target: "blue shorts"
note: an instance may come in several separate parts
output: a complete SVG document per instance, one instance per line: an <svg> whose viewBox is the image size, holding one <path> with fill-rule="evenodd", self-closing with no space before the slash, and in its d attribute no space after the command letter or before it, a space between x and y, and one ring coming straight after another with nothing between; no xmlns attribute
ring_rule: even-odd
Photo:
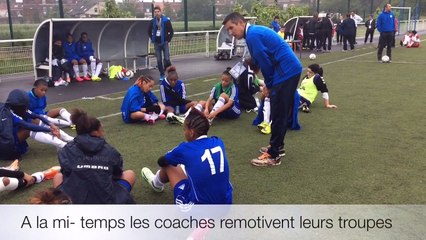
<svg viewBox="0 0 426 240"><path fill-rule="evenodd" d="M193 200L193 194L191 194L191 184L189 180L187 179L183 179L176 184L174 188L174 200L176 205L180 205L193 204L196 202L194 198Z"/></svg>
<svg viewBox="0 0 426 240"><path fill-rule="evenodd" d="M219 114L218 113L218 117L222 118L231 119L236 119L240 117L241 111L238 106L237 108L234 103L234 105L231 108Z"/></svg>
<svg viewBox="0 0 426 240"><path fill-rule="evenodd" d="M129 192L131 192L132 188L131 184L127 181L123 179L118 179L120 180L116 180L116 181L119 185L123 187Z"/></svg>

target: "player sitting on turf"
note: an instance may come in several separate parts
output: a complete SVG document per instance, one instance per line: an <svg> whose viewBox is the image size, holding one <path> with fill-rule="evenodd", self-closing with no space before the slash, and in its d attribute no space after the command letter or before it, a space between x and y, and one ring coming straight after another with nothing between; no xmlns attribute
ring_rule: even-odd
<svg viewBox="0 0 426 240"><path fill-rule="evenodd" d="M30 101L29 110L36 114L42 115L50 122L60 127L68 127L72 125L71 118L70 120L71 114L64 108L56 108L46 111L44 110L47 106L47 99L46 94L48 89L48 85L46 81L42 79L39 79L34 82L32 90L28 92L29 97ZM62 119L56 118L60 116Z"/></svg>
<svg viewBox="0 0 426 240"><path fill-rule="evenodd" d="M30 137L37 141L53 145L59 149L65 147L67 139L62 139L61 132L59 128L40 115L35 114L28 110L30 100L27 92L19 89L15 89L10 92L5 104L1 106L0 110L4 119L2 119L2 125L7 127L9 129L2 129L2 133L10 133L10 141L1 141L2 145L0 148L0 159L4 159L7 160L19 158L23 154L27 152L28 146L26 139ZM8 115L3 115L4 112Z"/></svg>
<svg viewBox="0 0 426 240"><path fill-rule="evenodd" d="M337 108L337 106L330 104L328 91L327 86L323 77L323 69L317 64L310 64L307 69L307 74L302 80L300 86L297 90L300 96L299 109L302 109L303 112L310 113L310 107L317 95L318 91L321 91L324 102L324 106L327 108Z"/></svg>
<svg viewBox="0 0 426 240"><path fill-rule="evenodd" d="M170 66L166 69L167 75L164 81L161 81L160 87L160 91L161 99L163 103L166 107L168 113L166 119L169 123L178 123L183 124L184 119L185 118L177 115L187 112L191 107L196 105L198 102L186 99L186 90L185 83L180 80L175 66Z"/></svg>
<svg viewBox="0 0 426 240"><path fill-rule="evenodd" d="M164 104L160 103L155 95L151 91L155 83L152 77L141 75L135 82L128 90L123 100L121 107L122 118L125 123L130 123L134 122L145 121L150 124L154 124L156 119L160 118L161 119L165 118L164 114L162 114L165 109Z"/></svg>
<svg viewBox="0 0 426 240"><path fill-rule="evenodd" d="M420 47L420 37L418 33L416 32L418 31L413 30L411 33L411 35L409 41L407 45L407 48L416 48Z"/></svg>
<svg viewBox="0 0 426 240"><path fill-rule="evenodd" d="M158 164L160 168L154 176L151 170L145 167L141 171L143 177L155 191L160 192L164 190L164 184L169 182L174 194L174 202L179 205L206 204L232 204L232 186L230 182L230 175L228 162L223 141L217 137L208 137L209 122L203 113L193 108L189 113L184 122L184 135L187 142L182 143L158 159ZM181 167L183 164L185 171Z"/></svg>
<svg viewBox="0 0 426 240"><path fill-rule="evenodd" d="M88 116L85 112L79 109L72 110L71 119L76 125L77 136L73 142L66 145L59 153L58 157L61 169L61 172L56 175L53 180L53 185L66 193L71 198L73 203L78 204L120 204L135 203L129 194L135 182L135 173L131 170L123 171L123 160L119 152L107 143L104 138L104 130L100 121L96 118Z"/></svg>
<svg viewBox="0 0 426 240"><path fill-rule="evenodd" d="M204 112L208 119L210 123L217 117L225 118L230 119L234 119L239 118L241 113L239 105L238 90L234 83L233 79L230 73L231 68L227 68L221 75L221 82L215 84L211 91L209 98L206 102L199 102L204 104Z"/></svg>
<svg viewBox="0 0 426 240"><path fill-rule="evenodd" d="M258 110L258 105L256 99L254 95L260 90L263 85L263 81L257 78L257 74L259 73L260 69L255 66L255 65L251 63L251 60L246 60L244 64L245 69L242 73L236 80L236 84L238 88L239 97L238 95L239 102L241 109L245 109L247 112L256 111Z"/></svg>
<svg viewBox="0 0 426 240"><path fill-rule="evenodd" d="M91 80L96 81L101 81L101 79L99 75L102 69L102 63L99 59L95 57L94 50L92 44L92 42L88 39L88 35L86 32L82 32L79 40L76 44L76 51L78 55L81 59L84 59L86 63L90 63L91 73Z"/></svg>

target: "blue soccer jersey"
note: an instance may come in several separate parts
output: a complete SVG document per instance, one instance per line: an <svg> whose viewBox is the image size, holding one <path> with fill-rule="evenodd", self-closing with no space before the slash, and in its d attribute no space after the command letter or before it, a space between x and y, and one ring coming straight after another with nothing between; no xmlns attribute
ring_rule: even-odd
<svg viewBox="0 0 426 240"><path fill-rule="evenodd" d="M232 204L232 186L230 182L230 177L228 161L226 155L223 141L219 138L214 136L213 137L201 136L197 140L182 143L178 146L166 154L165 157L168 163L174 166L180 164L184 164L189 183L191 184L190 192L188 197L190 201L196 204Z"/></svg>
<svg viewBox="0 0 426 240"><path fill-rule="evenodd" d="M186 104L185 99L186 101L186 88L184 82L180 80L177 81L175 86L172 88L166 78L163 82L161 80L160 89L161 100L165 106L173 107L176 112L179 109L180 114L181 113L185 112Z"/></svg>
<svg viewBox="0 0 426 240"><path fill-rule="evenodd" d="M129 123L131 122L130 114L133 112L140 111L142 107L143 108L151 106L153 104L158 102L158 100L156 96L150 91L148 93L144 94L142 90L136 85L132 85L134 86L130 87L123 100L121 108L122 116L124 122ZM146 100L146 96L150 98Z"/></svg>
<svg viewBox="0 0 426 240"><path fill-rule="evenodd" d="M44 115L48 112L45 111L47 104L46 96L41 97L37 97L33 91L34 90L32 90L28 92L28 93L30 101L29 110L35 114Z"/></svg>

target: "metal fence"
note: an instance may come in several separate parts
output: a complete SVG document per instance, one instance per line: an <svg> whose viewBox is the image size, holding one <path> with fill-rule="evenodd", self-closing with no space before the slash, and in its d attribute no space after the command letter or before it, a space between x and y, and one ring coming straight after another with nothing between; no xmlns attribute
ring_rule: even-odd
<svg viewBox="0 0 426 240"><path fill-rule="evenodd" d="M32 43L33 39L22 39L20 40L0 40L0 75L6 75L26 73L33 71L32 54ZM176 32L170 45L170 55L172 56L199 53L205 53L206 57L210 56L210 53L216 51L216 38L219 31L217 29L212 31ZM153 45L151 44L150 52L154 53ZM12 46L20 44L27 46Z"/></svg>
<svg viewBox="0 0 426 240"><path fill-rule="evenodd" d="M32 54L32 43L33 39L22 39L20 40L0 40L0 76L5 75L28 73L33 71ZM170 44L171 56L199 53L205 53L207 58L212 53L216 51L216 39L219 31L215 30L213 31L203 31L181 32L176 32L172 42ZM409 25L409 29L415 29L418 31L426 31L426 19L416 21L411 21ZM401 35L407 30L407 21L401 21L400 26ZM16 43L25 43L26 46L12 46ZM154 52L152 44L151 46L150 52ZM362 31L358 31L360 35ZM375 35L378 35L377 30Z"/></svg>

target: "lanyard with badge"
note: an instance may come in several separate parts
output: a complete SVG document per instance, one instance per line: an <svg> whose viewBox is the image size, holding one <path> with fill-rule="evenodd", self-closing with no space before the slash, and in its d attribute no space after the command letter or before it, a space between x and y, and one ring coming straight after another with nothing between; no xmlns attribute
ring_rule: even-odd
<svg viewBox="0 0 426 240"><path fill-rule="evenodd" d="M250 55L248 51L248 47L247 46L244 48L244 52L242 58L241 56L241 61L240 61L233 66L229 72L234 79L238 79L241 74L246 70L246 67L244 65L244 61L246 57L246 55ZM246 28L247 29L250 24L248 22Z"/></svg>

